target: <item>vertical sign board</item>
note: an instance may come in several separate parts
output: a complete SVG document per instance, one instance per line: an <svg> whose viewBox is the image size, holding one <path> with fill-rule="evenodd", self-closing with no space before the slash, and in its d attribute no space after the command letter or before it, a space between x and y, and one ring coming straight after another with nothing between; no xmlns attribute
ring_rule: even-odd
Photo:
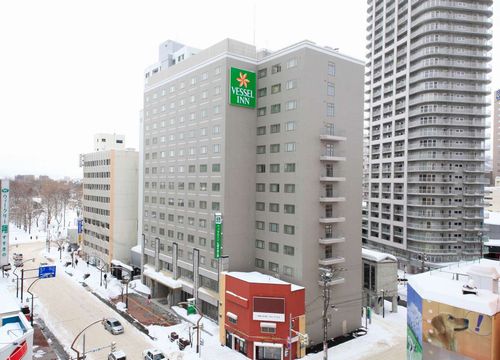
<svg viewBox="0 0 500 360"><path fill-rule="evenodd" d="M214 229L214 233L215 241L214 252L214 258L219 259L222 255L222 214L218 212L214 214L215 231Z"/></svg>
<svg viewBox="0 0 500 360"><path fill-rule="evenodd" d="M0 267L9 263L9 199L9 195L10 187L9 180L3 179L1 182L1 205L0 207L1 211L0 224L1 228L0 233L1 237L0 250Z"/></svg>
<svg viewBox="0 0 500 360"><path fill-rule="evenodd" d="M500 101L500 90L497 90L495 94L496 100L499 101Z"/></svg>
<svg viewBox="0 0 500 360"><path fill-rule="evenodd" d="M229 100L231 105L250 108L256 108L256 73L246 70L232 67L230 71L230 79Z"/></svg>

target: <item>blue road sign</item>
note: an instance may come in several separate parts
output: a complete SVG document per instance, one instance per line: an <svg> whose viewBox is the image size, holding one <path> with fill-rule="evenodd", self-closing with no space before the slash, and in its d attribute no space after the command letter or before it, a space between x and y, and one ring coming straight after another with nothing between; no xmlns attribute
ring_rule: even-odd
<svg viewBox="0 0 500 360"><path fill-rule="evenodd" d="M44 278L52 278L56 276L56 266L43 266L39 267L39 278L43 279Z"/></svg>
<svg viewBox="0 0 500 360"><path fill-rule="evenodd" d="M82 233L83 231L83 220L81 219L79 219L77 223L78 227L78 234Z"/></svg>

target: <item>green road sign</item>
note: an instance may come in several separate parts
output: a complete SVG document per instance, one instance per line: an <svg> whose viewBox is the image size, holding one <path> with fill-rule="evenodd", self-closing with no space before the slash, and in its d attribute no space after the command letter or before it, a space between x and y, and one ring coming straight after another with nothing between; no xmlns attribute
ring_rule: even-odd
<svg viewBox="0 0 500 360"><path fill-rule="evenodd" d="M231 68L230 79L230 87L229 91L230 97L230 104L233 105L250 108L256 108L256 74L250 71L236 68Z"/></svg>

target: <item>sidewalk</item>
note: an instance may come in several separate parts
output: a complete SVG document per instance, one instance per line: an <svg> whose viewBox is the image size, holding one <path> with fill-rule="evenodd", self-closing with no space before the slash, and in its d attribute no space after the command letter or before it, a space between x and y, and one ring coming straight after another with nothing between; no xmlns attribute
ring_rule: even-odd
<svg viewBox="0 0 500 360"><path fill-rule="evenodd" d="M138 294L133 293L129 293L128 298L128 306L127 313L134 318L139 321L142 325L147 326L152 325L171 326L180 322L175 314L164 307L159 305L154 300L148 303L148 299ZM116 305L121 302L121 296L111 300ZM124 300L125 302L125 295Z"/></svg>

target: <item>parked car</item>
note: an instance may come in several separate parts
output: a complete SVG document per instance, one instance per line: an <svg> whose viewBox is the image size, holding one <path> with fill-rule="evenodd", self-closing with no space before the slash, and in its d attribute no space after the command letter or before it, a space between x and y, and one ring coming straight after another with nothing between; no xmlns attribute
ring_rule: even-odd
<svg viewBox="0 0 500 360"><path fill-rule="evenodd" d="M108 355L108 360L126 360L126 355L123 351L119 350L113 352Z"/></svg>
<svg viewBox="0 0 500 360"><path fill-rule="evenodd" d="M146 349L148 350L144 350L142 354L144 360L160 360L167 359L166 357L160 350L156 349Z"/></svg>
<svg viewBox="0 0 500 360"><path fill-rule="evenodd" d="M187 339L179 338L178 341L178 346L180 350L183 350L190 345L190 341Z"/></svg>
<svg viewBox="0 0 500 360"><path fill-rule="evenodd" d="M14 266L17 267L22 267L23 265L23 254L21 253L15 253L13 254Z"/></svg>
<svg viewBox="0 0 500 360"><path fill-rule="evenodd" d="M113 318L109 318L104 320L104 328L108 331L114 335L121 334L125 331L122 325L117 319Z"/></svg>

